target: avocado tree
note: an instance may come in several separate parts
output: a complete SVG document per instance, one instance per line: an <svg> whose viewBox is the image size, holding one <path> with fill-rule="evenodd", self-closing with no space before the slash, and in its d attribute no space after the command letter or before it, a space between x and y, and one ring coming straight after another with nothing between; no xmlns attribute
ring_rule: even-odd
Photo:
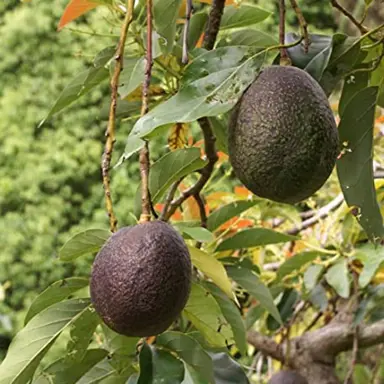
<svg viewBox="0 0 384 384"><path fill-rule="evenodd" d="M61 18L59 29L98 6L108 11L105 21L110 36L116 33L116 42L95 54L93 65L67 85L40 126L93 88L111 81L100 186L104 189L106 215L109 223L105 228L91 228L70 238L58 252L62 263L76 263L79 258L102 253L119 233L120 224L128 221L123 216L133 216L137 223L132 242L147 236L139 229L161 220L172 224L151 234L155 246L159 234L178 237L178 253L189 254L193 267L188 299L170 327L159 334L134 335L108 320L114 314L139 312L139 308L118 306L109 313L103 313L89 295L89 279L75 276L55 282L38 296L28 310L24 326L13 340L0 367L0 384L45 383L204 383L248 383L268 379L274 370L289 369L287 376L317 384L380 382L383 378L384 315L380 307L384 291L380 268L384 258L384 230L380 205L383 200L383 119L379 112L384 105L384 24L369 28L335 0L329 4L349 19L359 32L358 37L337 33L331 36L312 33L296 1L279 1L279 34L277 38L254 28L271 16L270 12L252 4L221 0L205 1L153 0L71 0ZM282 204L256 196L240 184L232 170L228 139L234 113L244 94L266 68L272 65L297 67L308 74L330 100L338 123L339 147L335 170L325 185L307 199L293 204ZM116 211L115 196L110 181L116 171L128 163L137 162L142 182L137 187L133 212ZM169 269L157 265L155 270L144 258L136 272L135 296L147 295L153 281L162 281L165 293L173 282ZM102 287L103 302L115 303L115 295L104 295L108 286L124 280L120 273L104 274L99 268L93 283ZM165 309L153 304L153 322L166 320L159 313L174 313L173 297L163 298ZM277 167L290 167L289 156L280 156L281 147L266 146ZM299 33L285 32L285 12L294 11L300 26ZM124 153L114 151L116 129L128 131ZM298 150L288 139L286 143L294 158L309 151L305 141ZM363 355L369 347L377 347L374 365L365 361ZM122 243L114 254L129 252L131 243ZM52 352L57 345L66 345L59 360ZM94 25L93 36L105 34L105 26ZM166 242L163 237L160 250L153 247L155 253L162 251ZM252 135L247 135L247 142L252 149ZM365 1L367 12L374 1ZM289 182L281 189L290 193ZM142 252L135 242L134 252ZM275 125L285 126L280 119ZM156 287L156 296L163 292ZM275 376L274 383L283 381Z"/></svg>

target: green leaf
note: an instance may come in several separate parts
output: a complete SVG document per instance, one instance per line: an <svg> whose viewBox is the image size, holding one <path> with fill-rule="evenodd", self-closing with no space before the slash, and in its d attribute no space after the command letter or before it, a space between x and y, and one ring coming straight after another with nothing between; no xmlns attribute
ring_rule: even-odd
<svg viewBox="0 0 384 384"><path fill-rule="evenodd" d="M176 21L178 17L179 10L183 0L154 0L153 7L153 11L154 25L156 30L160 35L166 39L167 43L167 53L172 49L175 37L176 31Z"/></svg>
<svg viewBox="0 0 384 384"><path fill-rule="evenodd" d="M297 254L292 257L288 259L278 268L276 280L280 280L286 276L297 270L299 270L306 264L314 260L319 256L318 252L313 251L311 252L305 252Z"/></svg>
<svg viewBox="0 0 384 384"><path fill-rule="evenodd" d="M177 332L165 332L157 337L157 344L161 345L170 350L178 354L181 359L190 366L197 371L211 384L216 384L213 375L213 365L211 357L204 350L198 342L189 336L185 334Z"/></svg>
<svg viewBox="0 0 384 384"><path fill-rule="evenodd" d="M185 315L195 327L205 338L210 345L214 347L225 347L231 344L233 337L232 331L227 321L224 317L219 306L213 296L205 289L201 286L193 283L188 301L183 311Z"/></svg>
<svg viewBox="0 0 384 384"><path fill-rule="evenodd" d="M277 232L273 230L264 228L252 228L243 230L224 240L217 246L216 251L221 251L238 249L249 248L264 245L273 244L290 241L297 240L296 236L287 235L283 233Z"/></svg>
<svg viewBox="0 0 384 384"><path fill-rule="evenodd" d="M243 27L253 25L258 23L264 20L270 16L271 12L265 10L259 7L251 5L246 5L244 4L240 6L233 6L233 5L225 7L220 26L220 30Z"/></svg>
<svg viewBox="0 0 384 384"><path fill-rule="evenodd" d="M361 261L364 265L363 269L359 277L359 284L361 288L365 288L370 282L384 261L384 247L382 246L371 244L366 244L356 250L355 258Z"/></svg>
<svg viewBox="0 0 384 384"><path fill-rule="evenodd" d="M222 152L226 154L228 154L228 113L217 117L212 117L208 118L209 121L213 132L216 138L216 146L217 150Z"/></svg>
<svg viewBox="0 0 384 384"><path fill-rule="evenodd" d="M201 153L199 148L193 147L194 148L179 149L168 153L153 164L149 176L149 189L152 201L154 204L160 200L171 185L176 181L202 168L206 165L207 161L201 158ZM141 199L141 184L140 184L136 193L135 202L135 213L138 217L140 215Z"/></svg>
<svg viewBox="0 0 384 384"><path fill-rule="evenodd" d="M83 358L79 360L67 360L65 357L53 363L44 370L33 384L53 383L68 384L75 384L93 367L106 357L108 353L107 351L100 349L91 349L87 350Z"/></svg>
<svg viewBox="0 0 384 384"><path fill-rule="evenodd" d="M237 347L242 354L245 355L247 350L246 332L244 324L239 308L225 295L223 291L218 288L213 283L205 282L207 287L219 305L223 315L230 325L233 333L235 342Z"/></svg>
<svg viewBox="0 0 384 384"><path fill-rule="evenodd" d="M198 12L193 14L190 21L189 31L187 41L187 46L191 49L195 47L205 29L208 19L208 14L204 11L202 12ZM182 46L182 36L180 36L180 40L179 41Z"/></svg>
<svg viewBox="0 0 384 384"><path fill-rule="evenodd" d="M116 119L131 117L135 115L140 115L141 101L130 101L118 99L117 101L116 114ZM100 120L105 120L106 122L109 118L110 102L109 100L106 102L104 102L100 111L100 117L99 115Z"/></svg>
<svg viewBox="0 0 384 384"><path fill-rule="evenodd" d="M233 298L232 285L229 279L226 271L222 263L215 258L211 255L195 247L189 246L189 251L191 256L191 260L194 266L202 272L206 276L212 280L222 291L224 291L229 298Z"/></svg>
<svg viewBox="0 0 384 384"><path fill-rule="evenodd" d="M297 291L291 288L289 288L284 290L284 292L277 306L281 317L284 324L286 324L292 316L295 310L295 306L299 298L299 295ZM269 330L274 331L278 330L281 326L270 314L267 319L267 326Z"/></svg>
<svg viewBox="0 0 384 384"><path fill-rule="evenodd" d="M343 152L336 164L339 181L346 201L349 207L355 207L357 220L371 240L384 237L384 232L383 221L377 201L373 175L373 163L372 154L374 119L378 88L376 87L368 87L355 94L347 105L341 119L339 126L339 130L340 140L344 146Z"/></svg>
<svg viewBox="0 0 384 384"><path fill-rule="evenodd" d="M346 107L348 103L358 92L367 87L368 83L369 76L369 72L359 72L345 79L342 93L339 102L338 111L340 116L343 116Z"/></svg>
<svg viewBox="0 0 384 384"><path fill-rule="evenodd" d="M62 92L57 100L51 109L46 117L40 122L39 127L41 127L48 119L68 106L85 94L100 83L108 78L109 74L108 70L103 67L92 67L91 69L84 71L79 74L72 80Z"/></svg>
<svg viewBox="0 0 384 384"><path fill-rule="evenodd" d="M258 202L254 200L240 200L238 201L232 202L221 207L212 212L209 216L207 220L207 228L211 231L215 230L228 221L234 217L239 215L255 205Z"/></svg>
<svg viewBox="0 0 384 384"><path fill-rule="evenodd" d="M145 60L143 56L139 58L128 58L124 60L124 68L119 79L120 85L118 89L119 94L122 100L128 96L136 89L141 85L144 79L145 67Z"/></svg>
<svg viewBox="0 0 384 384"><path fill-rule="evenodd" d="M230 110L237 102L246 88L250 85L257 75L265 57L265 52L252 53L252 50L246 47L228 47L208 52L194 59L205 65L199 65L199 79L194 79L197 73L191 72L196 66L193 61L188 68L185 75L185 80L191 81L183 86L177 94L154 108L148 113L137 121L128 137L126 147L120 163L139 150L143 144L143 138L153 135L156 129L165 125L177 122L191 122L205 116L216 116ZM212 72L219 62L223 64L216 71ZM237 56L233 56L236 50Z"/></svg>
<svg viewBox="0 0 384 384"><path fill-rule="evenodd" d="M24 324L26 325L32 318L45 309L50 306L67 298L72 294L77 291L88 286L89 280L85 278L78 278L74 277L61 280L54 283L42 292L32 303L29 309L25 318Z"/></svg>
<svg viewBox="0 0 384 384"><path fill-rule="evenodd" d="M8 350L6 357L0 366L0 384L24 384L29 382L41 360L57 338L65 328L69 326L80 316L86 311L90 311L90 301L87 299L73 299L62 302L56 303L34 317L14 338Z"/></svg>
<svg viewBox="0 0 384 384"><path fill-rule="evenodd" d="M344 298L348 298L350 294L350 283L348 277L348 266L346 260L340 260L328 269L325 275L326 280L331 287L333 287L338 295Z"/></svg>
<svg viewBox="0 0 384 384"><path fill-rule="evenodd" d="M261 31L252 29L244 29L246 30L237 31L230 34L226 36L221 40L218 43L216 47L231 46L245 46L265 48L276 45L278 45L278 41L272 36Z"/></svg>
<svg viewBox="0 0 384 384"><path fill-rule="evenodd" d="M304 274L304 284L307 290L310 291L314 288L317 283L320 276L324 269L325 268L321 265L310 265Z"/></svg>
<svg viewBox="0 0 384 384"><path fill-rule="evenodd" d="M257 275L253 273L250 269L239 267L230 266L226 268L230 277L238 283L241 287L249 292L253 297L257 299L260 305L264 308L281 324L283 323L270 291L261 281Z"/></svg>
<svg viewBox="0 0 384 384"><path fill-rule="evenodd" d="M210 353L213 362L214 370L215 384L249 384L249 381L244 371L239 363L238 363L228 355L228 353L220 352L222 353Z"/></svg>
<svg viewBox="0 0 384 384"><path fill-rule="evenodd" d="M67 241L59 251L59 256L61 260L66 261L71 261L81 256L99 251L100 247L101 248L111 235L109 231L102 229L89 229L75 235Z"/></svg>
<svg viewBox="0 0 384 384"><path fill-rule="evenodd" d="M145 342L144 342L141 349L139 356L140 372L137 382L137 384L149 384L153 383L153 373L152 358L152 354L151 347Z"/></svg>
<svg viewBox="0 0 384 384"><path fill-rule="evenodd" d="M379 86L378 103L377 103L380 107L384 108L384 61L382 58L381 61L377 68L372 72L370 74L370 85L373 86ZM376 57L381 54L382 54L382 50L384 49L381 45L380 47L380 51L379 51L377 56Z"/></svg>
<svg viewBox="0 0 384 384"><path fill-rule="evenodd" d="M215 238L213 234L208 230L206 228L200 227L184 227L182 230L184 234L188 236L191 239L193 239L200 242L213 242Z"/></svg>
<svg viewBox="0 0 384 384"><path fill-rule="evenodd" d="M307 54L304 49L304 41L293 47L287 49L287 52L294 66L298 67L306 71L314 78L318 81L320 81L324 71L328 64L332 53L332 39L330 36L315 34L310 35L311 42ZM284 41L289 44L299 40L300 36L295 33L287 33Z"/></svg>
<svg viewBox="0 0 384 384"><path fill-rule="evenodd" d="M255 322L261 318L264 314L266 309L259 304L257 304L247 310L245 321L245 326L246 330L248 330L253 326Z"/></svg>

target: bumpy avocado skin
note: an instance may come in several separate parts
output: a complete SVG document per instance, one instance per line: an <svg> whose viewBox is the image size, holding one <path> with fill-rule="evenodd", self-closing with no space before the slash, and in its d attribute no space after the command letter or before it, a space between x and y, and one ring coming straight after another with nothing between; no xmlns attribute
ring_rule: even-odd
<svg viewBox="0 0 384 384"><path fill-rule="evenodd" d="M308 381L303 377L294 371L284 370L273 375L269 381L268 384L308 384Z"/></svg>
<svg viewBox="0 0 384 384"><path fill-rule="evenodd" d="M129 336L137 336L142 337L156 335L166 330L178 316L186 304L190 292L192 267L188 249L183 239L169 224L159 221L154 221L120 229L109 239L97 255L93 264L90 285L91 300L96 311L107 325L116 332Z"/></svg>
<svg viewBox="0 0 384 384"><path fill-rule="evenodd" d="M316 81L303 70L288 66L270 66L263 70L259 76L245 92L232 113L229 125L229 155L235 174L246 187L258 196L279 202L293 204L301 201L312 195L325 183L332 171L339 152L339 139L335 120L325 93Z"/></svg>

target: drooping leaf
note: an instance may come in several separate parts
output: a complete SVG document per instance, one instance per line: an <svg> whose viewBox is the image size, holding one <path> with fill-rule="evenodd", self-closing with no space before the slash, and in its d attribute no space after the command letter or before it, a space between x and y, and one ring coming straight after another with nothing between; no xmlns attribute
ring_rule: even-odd
<svg viewBox="0 0 384 384"><path fill-rule="evenodd" d="M226 353L220 352L222 353L210 353L213 362L215 383L218 384L249 384L249 381L244 371L240 365Z"/></svg>
<svg viewBox="0 0 384 384"><path fill-rule="evenodd" d="M215 238L213 234L208 230L206 228L200 227L187 227L187 226L182 229L183 233L184 234L188 236L190 238L200 242L213 242Z"/></svg>
<svg viewBox="0 0 384 384"><path fill-rule="evenodd" d="M310 291L315 287L321 274L324 269L325 268L321 265L310 265L304 274L304 284L307 290Z"/></svg>
<svg viewBox="0 0 384 384"><path fill-rule="evenodd" d="M249 248L263 245L280 243L285 242L292 241L297 239L297 237L274 231L270 229L264 228L251 228L238 232L232 236L224 240L217 246L216 251L221 251L237 249Z"/></svg>
<svg viewBox="0 0 384 384"><path fill-rule="evenodd" d="M182 360L201 374L203 378L211 384L216 384L213 375L213 365L211 357L208 354L195 339L185 334L178 332L165 332L157 337L157 344L161 345L177 354Z"/></svg>
<svg viewBox="0 0 384 384"><path fill-rule="evenodd" d="M223 224L234 217L239 215L255 205L258 202L255 200L240 200L238 201L232 202L217 209L210 214L207 220L207 228L211 231L213 231L220 227Z"/></svg>
<svg viewBox="0 0 384 384"><path fill-rule="evenodd" d="M246 333L244 324L239 308L237 308L233 301L232 301L218 288L212 283L206 281L206 285L219 305L223 315L230 325L233 333L235 342L237 347L242 354L245 355L247 350Z"/></svg>
<svg viewBox="0 0 384 384"><path fill-rule="evenodd" d="M372 154L374 118L378 89L377 87L368 87L355 94L345 108L339 126L339 130L340 140L343 144L344 148L342 153L336 164L339 181L346 201L349 207L354 207L357 220L371 240L384 237L384 232L383 221L377 201L373 175L373 163Z"/></svg>
<svg viewBox="0 0 384 384"><path fill-rule="evenodd" d="M330 286L334 288L338 295L344 298L348 298L350 294L350 282L348 276L348 266L346 260L340 260L328 269L325 275L326 280Z"/></svg>
<svg viewBox="0 0 384 384"><path fill-rule="evenodd" d="M222 263L215 258L211 255L195 247L189 246L190 256L191 254L191 260L194 266L204 273L204 275L211 279L222 291L224 291L229 298L233 298L232 287L226 271Z"/></svg>
<svg viewBox="0 0 384 384"><path fill-rule="evenodd" d="M313 289L310 293L309 298L310 301L313 305L315 307L321 311L321 313L325 311L328 305L328 302L327 293L325 289L321 283L318 283Z"/></svg>
<svg viewBox="0 0 384 384"><path fill-rule="evenodd" d="M363 288L367 286L371 281L377 271L380 267L384 261L384 248L382 245L366 244L358 248L356 253L355 258L361 261L364 265L362 270L359 276L359 285Z"/></svg>
<svg viewBox="0 0 384 384"><path fill-rule="evenodd" d="M295 306L299 298L299 294L296 290L291 288L285 289L281 298L277 306L282 320L285 325L292 316L295 310ZM270 314L267 318L267 326L269 330L274 331L278 330L281 326L279 322L277 322Z"/></svg>
<svg viewBox="0 0 384 384"><path fill-rule="evenodd" d="M55 362L42 371L39 377L32 383L37 384L53 383L68 384L75 384L89 371L97 364L107 356L108 352L102 349L91 349L86 351L86 352L82 359L72 360L67 359L64 357Z"/></svg>
<svg viewBox="0 0 384 384"><path fill-rule="evenodd" d="M199 40L202 34L204 33L207 21L208 21L208 15L205 10L201 12L197 12L193 14L190 20L190 23L188 36L187 41L187 45L189 49L193 49L195 47ZM182 36L180 36L180 40L179 41L180 45L182 45Z"/></svg>
<svg viewBox="0 0 384 384"><path fill-rule="evenodd" d="M187 137L189 129L187 124L177 123L176 124L172 126L168 137L168 145L171 150L181 149L185 147L187 143Z"/></svg>
<svg viewBox="0 0 384 384"><path fill-rule="evenodd" d="M260 305L261 304L256 304L248 309L245 319L245 324L246 330L249 330L255 323L258 320L263 316L265 312L265 308Z"/></svg>
<svg viewBox="0 0 384 384"><path fill-rule="evenodd" d="M225 8L220 25L220 29L223 30L248 26L256 24L264 20L270 16L271 12L265 10L259 7L251 5L245 4L239 7L237 6L229 6Z"/></svg>
<svg viewBox="0 0 384 384"><path fill-rule="evenodd" d="M211 125L212 130L216 138L216 146L217 150L222 152L226 154L228 154L228 113L217 117L209 117L208 119Z"/></svg>
<svg viewBox="0 0 384 384"><path fill-rule="evenodd" d="M214 347L224 347L231 344L233 337L232 331L227 321L223 315L218 304L210 292L209 292L200 285L196 284L192 284L191 292L187 303L183 311L185 315L195 327L205 338L210 345Z"/></svg>
<svg viewBox="0 0 384 384"><path fill-rule="evenodd" d="M100 229L90 229L79 233L74 236L67 241L59 251L59 256L61 260L66 261L71 261L81 256L92 253L97 252L111 235L111 234L108 230Z"/></svg>
<svg viewBox="0 0 384 384"><path fill-rule="evenodd" d="M245 47L226 47L211 51L196 58L200 64L198 66L199 73L192 72L191 67L194 71L198 68L192 61L185 74L185 80L189 82L182 87L177 94L154 108L147 114L138 120L129 134L125 150L120 162L128 158L142 147L144 138L154 134L157 129L168 124L179 122L191 122L205 116L215 116L229 111L236 103L244 91L254 80L265 58L265 52L252 53L252 49ZM238 55L233 56L237 49Z"/></svg>
<svg viewBox="0 0 384 384"><path fill-rule="evenodd" d="M108 70L102 66L103 67L93 67L78 74L66 87L62 92L57 100L53 106L50 110L47 116L40 122L39 127L41 127L45 122L45 121L71 104L76 100L88 92L93 88L108 78L109 74Z"/></svg>
<svg viewBox="0 0 384 384"><path fill-rule="evenodd" d="M305 252L297 254L290 258L285 261L279 268L277 272L277 280L281 280L286 276L297 270L301 269L304 265L312 261L318 257L320 253L312 251L314 252Z"/></svg>
<svg viewBox="0 0 384 384"><path fill-rule="evenodd" d="M153 373L152 354L151 347L145 342L144 342L141 349L139 356L140 369L140 373L137 382L137 384L149 384L153 383Z"/></svg>
<svg viewBox="0 0 384 384"><path fill-rule="evenodd" d="M138 58L128 58L124 60L124 68L121 74L119 79L120 85L118 89L119 95L121 99L125 99L135 90L141 85L144 79L145 67L145 60L142 56Z"/></svg>
<svg viewBox="0 0 384 384"><path fill-rule="evenodd" d="M238 283L241 287L249 292L253 297L257 299L260 305L264 308L281 324L282 322L279 312L275 304L271 293L269 289L264 285L256 274L252 270L238 266L230 266L226 268L230 277Z"/></svg>
<svg viewBox="0 0 384 384"><path fill-rule="evenodd" d="M370 73L370 85L373 86L377 86L379 87L378 100L377 104L381 107L384 108L384 61L382 58L380 62L380 63L374 71ZM378 46L380 47L378 54L381 55L384 48L382 46Z"/></svg>
<svg viewBox="0 0 384 384"><path fill-rule="evenodd" d="M87 299L73 299L54 304L37 315L15 336L8 350L6 357L0 366L0 384L24 384L29 382L37 367L41 360L48 351L56 339L66 327L70 326L83 313L90 310L90 301Z"/></svg>
<svg viewBox="0 0 384 384"><path fill-rule="evenodd" d="M29 309L25 318L24 324L26 325L32 318L45 309L50 306L67 298L72 294L77 291L87 286L89 282L87 278L80 278L74 277L61 280L54 283L44 290L32 303Z"/></svg>
<svg viewBox="0 0 384 384"><path fill-rule="evenodd" d="M92 0L71 0L67 6L61 18L58 26L58 30L62 29L66 25L89 11L104 3L102 1Z"/></svg>
<svg viewBox="0 0 384 384"><path fill-rule="evenodd" d="M245 30L237 31L224 37L218 42L217 47L230 46L245 46L265 48L271 46L278 45L278 41L273 36L269 35L264 32L258 30L250 29Z"/></svg>
<svg viewBox="0 0 384 384"><path fill-rule="evenodd" d="M160 35L166 39L167 53L172 49L175 37L176 31L176 21L178 17L179 10L183 0L154 0L153 7L153 13L154 25L156 30Z"/></svg>

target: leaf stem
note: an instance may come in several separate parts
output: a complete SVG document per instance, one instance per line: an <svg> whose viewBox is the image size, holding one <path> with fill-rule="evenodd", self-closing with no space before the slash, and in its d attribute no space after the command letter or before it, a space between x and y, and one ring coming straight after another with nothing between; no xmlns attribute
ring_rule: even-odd
<svg viewBox="0 0 384 384"><path fill-rule="evenodd" d="M280 0L279 3L279 42L281 47L280 50L280 65L291 65L291 61L287 53L287 50L285 46L284 47L285 41L285 17L286 11L285 4L285 0Z"/></svg>
<svg viewBox="0 0 384 384"><path fill-rule="evenodd" d="M308 25L299 6L298 5L296 0L290 0L292 8L296 14L297 18L298 19L301 31L301 34L304 40L304 52L307 53L309 48L310 42L310 40L308 32Z"/></svg>
<svg viewBox="0 0 384 384"><path fill-rule="evenodd" d="M106 133L105 132L106 141L101 163L102 179L104 188L106 208L109 218L111 232L115 232L117 228L117 219L114 213L111 193L109 172L115 139L116 109L117 103L119 78L123 67L125 42L126 42L129 27L133 19L134 0L127 0L127 11L121 29L119 43L116 51L115 58L116 63L113 75L111 81L111 101L109 113L109 118Z"/></svg>

